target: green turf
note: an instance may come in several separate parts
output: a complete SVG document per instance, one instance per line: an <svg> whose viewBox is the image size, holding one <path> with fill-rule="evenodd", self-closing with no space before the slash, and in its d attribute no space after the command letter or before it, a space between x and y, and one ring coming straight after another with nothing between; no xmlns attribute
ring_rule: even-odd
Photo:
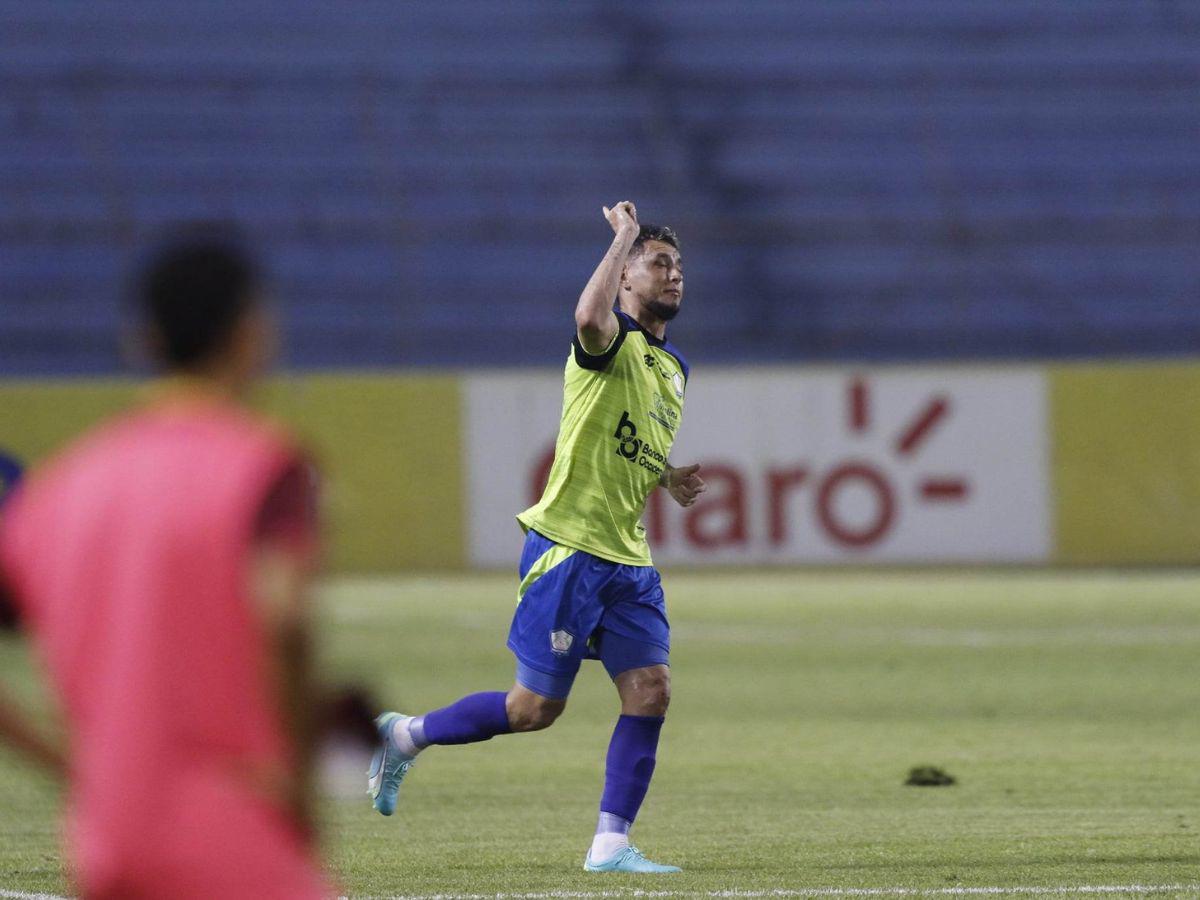
<svg viewBox="0 0 1200 900"><path fill-rule="evenodd" d="M654 879L588 875L580 871L598 800L606 740L618 707L598 664L585 666L565 716L549 732L427 752L406 782L397 816L383 820L364 797L327 803L325 831L329 863L350 896L646 889L688 892L821 888L1200 884L1200 576L1176 574L818 574L780 571L754 575L667 573L666 580L675 632L673 703L660 751L658 773L634 836L648 856L685 866L685 874ZM371 681L379 696L406 712L442 705L469 691L507 687L512 662L503 644L516 586L510 576L335 581L322 594L328 668L333 677ZM50 787L6 756L0 764L0 890L65 891L55 845L56 796ZM22 655L10 644L0 647L0 676L29 698L34 690ZM910 767L939 765L959 780L953 787L905 787Z"/></svg>

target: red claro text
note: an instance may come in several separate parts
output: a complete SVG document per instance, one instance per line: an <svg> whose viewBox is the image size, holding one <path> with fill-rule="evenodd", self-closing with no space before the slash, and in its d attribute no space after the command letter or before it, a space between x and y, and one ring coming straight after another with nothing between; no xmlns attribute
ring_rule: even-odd
<svg viewBox="0 0 1200 900"><path fill-rule="evenodd" d="M818 532L834 545L851 550L866 550L882 542L895 527L899 513L897 491L885 473L878 467L862 460L846 460L818 470L802 465L766 469L752 477L761 478L765 499L765 533L769 546L781 547L787 544L792 534L792 519L789 513L798 503L811 514ZM698 550L745 547L750 541L751 516L759 511L748 503L747 486L751 477L743 468L728 463L704 462L700 472L709 488L692 507L681 510L677 520L666 516L666 504L673 502L662 489L650 493L644 518L648 539L653 546L666 546L678 540ZM544 489L555 454L552 445L534 464L529 482L531 502L536 502ZM839 509L839 499L847 489L869 497L870 513L850 521Z"/></svg>

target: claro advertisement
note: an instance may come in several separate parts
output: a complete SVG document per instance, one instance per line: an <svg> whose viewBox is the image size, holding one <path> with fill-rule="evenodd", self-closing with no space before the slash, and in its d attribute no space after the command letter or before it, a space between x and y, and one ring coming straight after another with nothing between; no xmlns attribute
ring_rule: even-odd
<svg viewBox="0 0 1200 900"><path fill-rule="evenodd" d="M652 494L644 516L655 561L662 565L927 564L1195 565L1200 562L1200 364L1183 361L996 367L696 368L686 388L682 423L669 461L677 465L699 462L710 489L691 509L680 509L659 489ZM292 374L268 384L258 402L292 428L322 470L327 569L354 572L515 567L523 539L514 515L535 501L552 463L562 401L562 372L542 369L522 372ZM0 381L0 495L26 471L88 426L140 402L146 391L135 381ZM634 449L613 421L613 451ZM641 464L639 447L628 463Z"/></svg>
<svg viewBox="0 0 1200 900"><path fill-rule="evenodd" d="M662 490L653 493L644 518L656 563L717 564L769 563L1044 562L1052 552L1045 374L1039 371L932 368L893 370L714 370L695 375L687 387L682 425L670 461L676 465L698 462L709 489L693 507L681 510ZM509 565L518 555L522 536L512 516L536 499L552 461L562 395L561 375L492 375L464 380L465 459L468 476L470 562L479 565Z"/></svg>

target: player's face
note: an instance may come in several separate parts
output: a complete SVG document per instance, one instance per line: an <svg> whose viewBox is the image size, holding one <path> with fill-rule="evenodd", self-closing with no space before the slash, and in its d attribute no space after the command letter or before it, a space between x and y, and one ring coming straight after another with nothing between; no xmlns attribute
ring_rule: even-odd
<svg viewBox="0 0 1200 900"><path fill-rule="evenodd" d="M663 321L669 321L678 314L683 294L683 272L681 256L676 248L665 242L650 240L643 245L640 254L629 260L623 275L623 285L641 306Z"/></svg>

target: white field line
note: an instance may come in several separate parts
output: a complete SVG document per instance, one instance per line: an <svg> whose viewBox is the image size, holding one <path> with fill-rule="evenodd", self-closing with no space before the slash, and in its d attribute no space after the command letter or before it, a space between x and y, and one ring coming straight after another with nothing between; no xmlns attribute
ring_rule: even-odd
<svg viewBox="0 0 1200 900"><path fill-rule="evenodd" d="M640 890L618 891L559 891L526 893L395 895L385 900L603 900L622 897L644 898L648 900L678 897L705 898L732 898L738 900L757 898L856 897L907 897L1010 896L1142 895L1159 894L1192 894L1200 896L1200 884L1163 884L1151 885L1134 884L1126 885L971 887L919 888L888 887L878 888L834 888L698 891L660 891Z"/></svg>
<svg viewBox="0 0 1200 900"><path fill-rule="evenodd" d="M58 895L43 893L33 893L7 890L0 888L0 898L12 898L12 900L69 900L69 898L62 897Z"/></svg>

